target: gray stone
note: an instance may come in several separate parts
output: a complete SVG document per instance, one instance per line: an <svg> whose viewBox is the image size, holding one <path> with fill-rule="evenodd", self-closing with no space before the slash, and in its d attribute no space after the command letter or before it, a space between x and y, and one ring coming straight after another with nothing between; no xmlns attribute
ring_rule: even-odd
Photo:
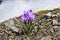
<svg viewBox="0 0 60 40"><path fill-rule="evenodd" d="M15 25L14 27L14 22L11 18L10 20L8 20L3 23L6 27L10 27L13 31L18 32L19 30Z"/></svg>
<svg viewBox="0 0 60 40"><path fill-rule="evenodd" d="M49 37L42 37L41 40L53 40Z"/></svg>

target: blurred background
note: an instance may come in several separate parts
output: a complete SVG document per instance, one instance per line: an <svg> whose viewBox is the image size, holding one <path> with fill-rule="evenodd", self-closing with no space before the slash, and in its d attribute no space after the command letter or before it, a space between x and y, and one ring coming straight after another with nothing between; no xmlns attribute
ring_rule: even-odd
<svg viewBox="0 0 60 40"><path fill-rule="evenodd" d="M35 12L42 10L49 9L53 9L59 7L60 7L60 0L0 0L0 21L4 21L10 18L16 17L22 15L24 10L27 10L32 9L34 13Z"/></svg>

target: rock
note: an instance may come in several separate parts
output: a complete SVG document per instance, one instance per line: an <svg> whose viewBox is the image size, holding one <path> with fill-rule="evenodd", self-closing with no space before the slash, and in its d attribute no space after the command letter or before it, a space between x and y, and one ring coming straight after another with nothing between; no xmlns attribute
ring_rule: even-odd
<svg viewBox="0 0 60 40"><path fill-rule="evenodd" d="M55 14L53 15L51 16L53 17L57 17L57 15Z"/></svg>
<svg viewBox="0 0 60 40"><path fill-rule="evenodd" d="M60 13L57 13L58 16L60 16Z"/></svg>
<svg viewBox="0 0 60 40"><path fill-rule="evenodd" d="M29 26L29 25L26 24L26 26L24 23L21 19L20 17L17 17L4 21L2 25L0 23L0 39L3 40L6 38L8 40L60 40L60 14L59 13L54 11L55 12L51 11L51 13L49 10L49 12L43 15L44 14L40 15L36 15L39 16L39 17L36 17L38 18L34 21L31 22L34 24L30 25L31 26L33 27L31 31L27 31L27 26ZM40 17L40 16L41 16L42 17ZM32 25L33 25L34 26L32 26ZM49 35L50 35L50 36L49 37ZM4 37L3 38L3 36L4 36Z"/></svg>
<svg viewBox="0 0 60 40"><path fill-rule="evenodd" d="M51 12L50 12L46 14L48 16L52 16Z"/></svg>
<svg viewBox="0 0 60 40"><path fill-rule="evenodd" d="M57 29L57 32L55 34L60 36L60 26L59 26L55 29Z"/></svg>
<svg viewBox="0 0 60 40"><path fill-rule="evenodd" d="M59 13L54 11L53 13L52 11L52 17L58 17L58 15Z"/></svg>
<svg viewBox="0 0 60 40"><path fill-rule="evenodd" d="M41 40L53 40L49 37L42 37Z"/></svg>
<svg viewBox="0 0 60 40"><path fill-rule="evenodd" d="M58 24L57 20L53 20L55 19L51 20L53 21L53 25L54 25Z"/></svg>
<svg viewBox="0 0 60 40"><path fill-rule="evenodd" d="M48 22L52 20L50 19L45 20Z"/></svg>
<svg viewBox="0 0 60 40"><path fill-rule="evenodd" d="M58 16L58 22L60 22L60 16Z"/></svg>
<svg viewBox="0 0 60 40"><path fill-rule="evenodd" d="M15 25L14 27L14 22L11 18L10 20L8 20L3 23L6 27L10 27L13 31L18 32L19 30Z"/></svg>
<svg viewBox="0 0 60 40"><path fill-rule="evenodd" d="M27 36L27 40L31 40L28 38Z"/></svg>

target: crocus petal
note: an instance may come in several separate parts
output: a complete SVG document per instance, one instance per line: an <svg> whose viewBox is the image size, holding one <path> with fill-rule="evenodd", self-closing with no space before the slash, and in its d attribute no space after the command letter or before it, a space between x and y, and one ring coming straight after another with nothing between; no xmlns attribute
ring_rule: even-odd
<svg viewBox="0 0 60 40"><path fill-rule="evenodd" d="M29 11L30 12L32 12L31 8Z"/></svg>
<svg viewBox="0 0 60 40"><path fill-rule="evenodd" d="M29 16L33 15L32 12L27 12L28 17Z"/></svg>
<svg viewBox="0 0 60 40"><path fill-rule="evenodd" d="M28 19L24 16L21 17L21 18L23 21L27 21Z"/></svg>
<svg viewBox="0 0 60 40"><path fill-rule="evenodd" d="M33 21L34 19L35 21L36 15L34 14L30 16L29 19Z"/></svg>

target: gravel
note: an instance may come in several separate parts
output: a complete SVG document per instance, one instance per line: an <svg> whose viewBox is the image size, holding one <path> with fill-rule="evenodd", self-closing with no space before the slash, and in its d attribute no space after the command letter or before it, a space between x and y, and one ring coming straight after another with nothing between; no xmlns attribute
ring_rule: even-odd
<svg viewBox="0 0 60 40"><path fill-rule="evenodd" d="M0 40L60 40L60 21L59 17L60 15L57 14L60 12L60 9L59 7L58 9L54 9L47 12L45 11L44 10L45 14L43 15L37 15L36 20L32 21L33 25L34 28L30 31L28 31L26 26L22 20L21 21L21 16L13 18L9 18L11 19L5 21L1 23L0 24ZM39 11L39 12L43 13L40 11ZM59 11L56 10L58 10L59 8ZM38 12L37 14L39 14ZM49 13L50 15L48 15ZM55 14L55 12L56 12L56 13ZM51 13L52 14L50 14L50 13ZM53 15L55 16L52 16ZM47 18L46 19L46 17L47 17Z"/></svg>

